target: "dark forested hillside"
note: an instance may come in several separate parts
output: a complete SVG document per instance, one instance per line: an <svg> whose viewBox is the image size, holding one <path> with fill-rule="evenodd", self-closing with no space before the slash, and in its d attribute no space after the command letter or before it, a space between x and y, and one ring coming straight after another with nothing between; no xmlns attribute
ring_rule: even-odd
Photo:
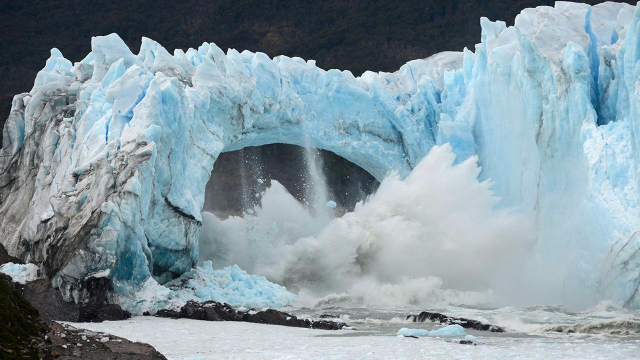
<svg viewBox="0 0 640 360"><path fill-rule="evenodd" d="M214 42L223 49L232 48L264 52L271 56L282 54L316 60L319 67L347 69L358 75L367 70L392 72L408 60L425 57L444 50L461 50L465 47L473 47L480 39L479 17L484 16L494 20L501 19L511 23L522 8L554 4L551 0L414 0L399 1L379 0L330 0L322 1L284 0L149 0L145 1L119 0L90 1L82 0L43 0L37 1L1 0L0 8L0 129L9 113L11 100L14 94L30 90L37 71L42 68L51 48L57 46L69 60L78 61L89 52L91 36L117 32L136 53L141 37L146 36L158 41L168 49L196 47L203 42ZM585 1L592 4L602 1Z"/></svg>

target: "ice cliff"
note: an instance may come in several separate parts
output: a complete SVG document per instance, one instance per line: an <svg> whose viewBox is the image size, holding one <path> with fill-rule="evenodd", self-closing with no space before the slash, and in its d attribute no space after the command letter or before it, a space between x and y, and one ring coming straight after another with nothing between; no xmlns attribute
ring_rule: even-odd
<svg viewBox="0 0 640 360"><path fill-rule="evenodd" d="M531 257L549 271L549 279L569 297L576 288L591 288L590 297L613 299L628 306L639 307L640 255L640 61L640 11L629 5L606 3L594 6L557 1L555 6L523 10L512 27L482 18L481 43L472 51L441 53L427 59L411 61L394 73L366 73L357 78L347 71L319 69L313 61L230 50L226 54L213 43L171 54L155 41L143 38L139 54L134 55L116 34L92 38L92 53L74 65L54 48L43 70L38 73L32 91L15 96L5 128L0 160L0 240L10 254L38 264L68 299L84 299L83 279L101 271L113 279L115 293L130 307L140 293L183 278L194 278L193 294L213 297L206 279L214 276L210 268L195 269L205 187L221 152L270 143L309 144L341 155L381 179L392 170L406 176L434 145L450 143L460 161L476 154L482 167L481 179L491 179L502 206L515 207L535 217L538 235ZM270 294L280 306L296 300L276 286ZM233 279L246 284L253 281L245 274ZM260 298L260 290L246 296Z"/></svg>

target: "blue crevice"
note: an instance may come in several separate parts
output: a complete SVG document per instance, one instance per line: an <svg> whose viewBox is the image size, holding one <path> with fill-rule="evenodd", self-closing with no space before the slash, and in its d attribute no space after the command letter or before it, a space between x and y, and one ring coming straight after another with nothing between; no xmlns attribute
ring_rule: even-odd
<svg viewBox="0 0 640 360"><path fill-rule="evenodd" d="M592 11L591 7L588 11L586 16L585 31L590 36L590 47L588 56L589 56L591 72L593 81L592 80L591 95L591 101L597 115L597 125L603 125L604 119L601 115L599 79L600 56L598 46L598 41L597 37L593 31L591 24L591 17Z"/></svg>
<svg viewBox="0 0 640 360"><path fill-rule="evenodd" d="M106 131L105 132L105 144L109 143L108 142L109 131L109 127L111 119L111 116L106 122L105 127Z"/></svg>

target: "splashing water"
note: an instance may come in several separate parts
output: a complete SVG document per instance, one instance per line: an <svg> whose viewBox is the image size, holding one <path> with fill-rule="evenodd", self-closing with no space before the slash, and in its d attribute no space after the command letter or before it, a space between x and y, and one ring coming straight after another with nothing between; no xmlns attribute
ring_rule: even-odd
<svg viewBox="0 0 640 360"><path fill-rule="evenodd" d="M329 294L342 294L350 299L375 304L406 304L451 302L461 304L492 302L496 294L508 299L518 286L521 265L536 236L531 220L514 211L494 208L498 201L490 190L490 183L476 180L480 170L474 157L454 166L455 157L449 145L433 148L404 181L396 174L389 175L370 198L358 204L353 212L327 222L315 216L274 180L263 194L260 205L253 214L220 220L211 214L204 213L200 242L200 260L212 260L217 268L235 264L252 273L262 275L299 293L302 302L312 303Z"/></svg>
<svg viewBox="0 0 640 360"><path fill-rule="evenodd" d="M250 194L247 177L248 177L247 170L247 161L245 158L244 152L241 152L240 170L241 192L241 205L244 210L250 208L251 201Z"/></svg>
<svg viewBox="0 0 640 360"><path fill-rule="evenodd" d="M332 213L326 205L329 201L329 193L326 178L322 169L322 160L319 151L311 146L307 137L305 137L306 146L305 147L305 163L307 171L305 190L305 201L310 207L318 221L328 222L332 216Z"/></svg>

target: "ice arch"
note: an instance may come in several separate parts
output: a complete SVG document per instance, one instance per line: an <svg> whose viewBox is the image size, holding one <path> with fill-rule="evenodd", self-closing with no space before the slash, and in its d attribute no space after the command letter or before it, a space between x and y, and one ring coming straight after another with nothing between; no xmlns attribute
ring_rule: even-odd
<svg viewBox="0 0 640 360"><path fill-rule="evenodd" d="M139 55L134 55L116 34L92 38L92 52L83 60L73 65L55 48L44 69L38 74L32 91L15 97L0 159L2 174L2 229L0 235L10 253L41 264L67 297L83 298L82 281L89 274L107 270L120 291L130 291L152 275L161 283L188 271L198 258L197 241L206 184L220 152L279 142L332 151L363 168L379 179L392 169L406 175L436 142L439 115L436 104L443 89L443 72L460 68L463 57L458 53L446 53L407 64L393 75L368 73L357 79L349 72L319 70L312 61L285 57L270 58L263 54L230 50L225 54L212 43L184 52L177 50L172 56L155 41L143 39Z"/></svg>

